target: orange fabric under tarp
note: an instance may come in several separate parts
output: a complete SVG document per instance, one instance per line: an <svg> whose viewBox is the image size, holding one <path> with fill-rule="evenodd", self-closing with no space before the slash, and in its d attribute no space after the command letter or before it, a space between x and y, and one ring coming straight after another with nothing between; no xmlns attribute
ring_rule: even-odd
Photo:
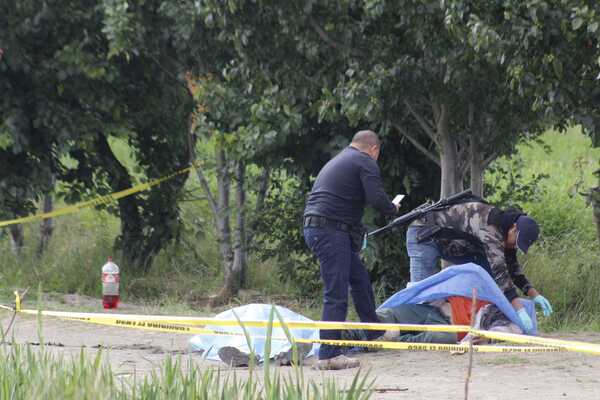
<svg viewBox="0 0 600 400"><path fill-rule="evenodd" d="M447 298L447 300L450 304L452 313L452 324L457 325L471 325L471 318L472 300L468 298L460 296L452 296ZM490 303L486 301L481 300L477 300L476 309L476 313L481 308ZM456 334L459 341L465 337L467 333L465 332L461 332Z"/></svg>

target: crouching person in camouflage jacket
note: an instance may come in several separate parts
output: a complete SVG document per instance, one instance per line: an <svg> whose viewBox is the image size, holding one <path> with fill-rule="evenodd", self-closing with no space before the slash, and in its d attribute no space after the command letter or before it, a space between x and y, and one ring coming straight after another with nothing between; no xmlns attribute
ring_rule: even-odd
<svg viewBox="0 0 600 400"><path fill-rule="evenodd" d="M440 258L455 264L471 262L482 266L493 278L517 312L525 327L532 329L533 324L517 295L517 287L526 295L530 297L542 308L544 315L551 315L552 308L548 300L537 291L525 276L516 256L517 248L527 254L529 246L535 242L539 235L539 228L535 220L516 209L501 210L478 198L471 198L443 209L432 211L410 224L407 233L407 248L410 259L410 278L412 283L422 280L437 272Z"/></svg>

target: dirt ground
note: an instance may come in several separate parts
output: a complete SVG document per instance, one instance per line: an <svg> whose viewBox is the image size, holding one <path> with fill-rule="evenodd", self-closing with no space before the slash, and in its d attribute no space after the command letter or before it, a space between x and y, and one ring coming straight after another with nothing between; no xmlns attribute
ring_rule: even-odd
<svg viewBox="0 0 600 400"><path fill-rule="evenodd" d="M475 354L469 399L496 399L600 399L600 356L571 353L544 353L540 354ZM43 342L50 344L47 348L56 353L68 356L78 354L83 346L90 357L94 356L100 346L109 348L108 358L117 376L126 377L135 374L145 374L158 369L167 357L175 356L190 357L202 368L225 368L221 363L203 360L199 354L190 353L188 343L190 336L184 335L152 332L43 318ZM358 354L364 369L370 369L370 377L376 379L374 386L377 390L373 398L378 399L463 399L465 378L469 356L431 352L382 351ZM16 342L35 345L39 342L36 319L28 316L18 316L14 324L12 333ZM339 385L349 384L357 370L324 372L314 371L307 365L304 372L306 378L320 382L326 377L333 377ZM600 343L600 333L584 333L578 332L549 336ZM6 330L11 315L8 311L0 311L0 322ZM118 312L136 313L135 307L124 306ZM247 371L239 368L235 373L241 378ZM281 370L286 375L286 367Z"/></svg>

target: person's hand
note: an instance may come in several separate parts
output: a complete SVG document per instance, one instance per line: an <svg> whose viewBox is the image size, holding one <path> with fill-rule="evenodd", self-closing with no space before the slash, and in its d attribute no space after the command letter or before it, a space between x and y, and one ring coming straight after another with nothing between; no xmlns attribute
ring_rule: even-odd
<svg viewBox="0 0 600 400"><path fill-rule="evenodd" d="M517 314L519 317L525 329L525 334L529 334L533 332L533 322L529 315L524 307L517 310Z"/></svg>
<svg viewBox="0 0 600 400"><path fill-rule="evenodd" d="M522 308L523 308L523 306L521 302L519 297L515 297L511 302L512 305L515 310L516 311L517 311Z"/></svg>
<svg viewBox="0 0 600 400"><path fill-rule="evenodd" d="M549 301L543 296L539 294L533 298L534 302L541 307L544 316L548 316L552 314L553 310L551 305Z"/></svg>

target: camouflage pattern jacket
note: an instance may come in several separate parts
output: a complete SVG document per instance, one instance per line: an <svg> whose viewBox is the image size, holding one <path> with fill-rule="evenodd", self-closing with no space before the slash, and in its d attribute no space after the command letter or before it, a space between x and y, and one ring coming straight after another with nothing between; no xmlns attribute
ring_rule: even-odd
<svg viewBox="0 0 600 400"><path fill-rule="evenodd" d="M510 301L518 296L515 285L525 293L532 287L517 260L515 249L505 249L505 238L508 227L502 227L492 215L502 214L503 212L491 205L484 202L472 201L454 205L442 210L430 212L427 216L415 221L412 225L436 225L443 228L432 237L439 245L443 259L456 263L474 262L487 270Z"/></svg>

